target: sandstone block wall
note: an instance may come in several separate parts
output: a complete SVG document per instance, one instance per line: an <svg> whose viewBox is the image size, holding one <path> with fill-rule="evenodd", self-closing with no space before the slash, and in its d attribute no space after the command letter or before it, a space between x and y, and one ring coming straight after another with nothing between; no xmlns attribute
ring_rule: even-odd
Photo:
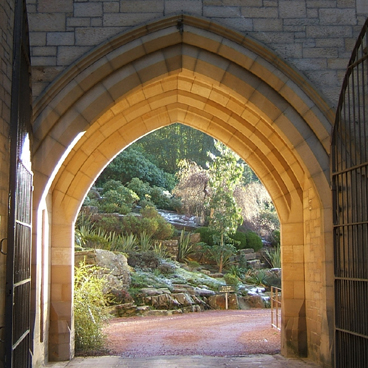
<svg viewBox="0 0 368 368"><path fill-rule="evenodd" d="M0 3L0 239L7 238L8 189L9 185L9 133L11 93L11 74L12 44L13 40L12 36L13 24L13 1L9 0L2 0ZM3 327L5 323L5 298L6 256L0 253L0 340L5 340L5 333ZM4 344L0 343L0 368L3 368L4 348ZM6 249L6 241L4 245Z"/></svg>
<svg viewBox="0 0 368 368"><path fill-rule="evenodd" d="M75 0L27 0L28 6L31 36L34 96L37 97L47 85L72 63L95 46L118 34L135 26L141 25L166 16L183 12L212 20L246 35L250 36L263 43L309 78L323 93L331 104L336 105L345 69L358 33L368 14L368 6L364 0L179 0L97 0L93 1Z"/></svg>

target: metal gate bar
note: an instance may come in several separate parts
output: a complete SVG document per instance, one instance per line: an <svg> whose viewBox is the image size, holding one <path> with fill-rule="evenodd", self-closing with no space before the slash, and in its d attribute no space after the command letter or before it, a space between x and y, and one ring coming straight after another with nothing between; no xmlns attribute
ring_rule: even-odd
<svg viewBox="0 0 368 368"><path fill-rule="evenodd" d="M30 368L32 364L32 356L30 348L31 327L30 318L31 278L31 248L32 230L31 225L32 203L32 187L33 177L30 166L30 151L29 151L31 111L30 66L27 16L25 0L15 0L14 15L13 64L11 99L10 141L9 209L7 245L6 286L6 296L5 311L6 315L5 368Z"/></svg>
<svg viewBox="0 0 368 368"><path fill-rule="evenodd" d="M333 199L335 294L335 368L368 368L368 204L368 129L367 125L368 103L368 40L367 36L368 24L368 19L359 36L351 57L343 84L337 111L331 150L332 158L332 183Z"/></svg>

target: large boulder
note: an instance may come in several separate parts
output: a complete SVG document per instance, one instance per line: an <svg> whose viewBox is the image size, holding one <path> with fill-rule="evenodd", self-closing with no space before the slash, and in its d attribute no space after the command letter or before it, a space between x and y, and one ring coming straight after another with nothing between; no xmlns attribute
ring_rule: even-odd
<svg viewBox="0 0 368 368"><path fill-rule="evenodd" d="M211 308L216 309L226 309L226 303L225 296L226 294L218 294L211 296L208 298L208 302ZM228 309L231 309L235 310L239 309L239 305L237 295L235 294L228 294L227 293L228 299Z"/></svg>
<svg viewBox="0 0 368 368"><path fill-rule="evenodd" d="M128 289L130 285L130 267L128 266L127 259L122 253L115 253L110 251L99 249L95 249L96 259L96 265L104 269L106 274L108 275L110 289L114 289L119 288Z"/></svg>
<svg viewBox="0 0 368 368"><path fill-rule="evenodd" d="M131 272L127 262L127 258L122 254L100 249L85 251L75 253L75 264L77 265L83 261L87 264L92 264L102 268L102 273L107 280L107 283L104 290L104 293L112 295L116 302L121 303L131 302L132 299L127 291L129 288L131 280L130 273Z"/></svg>

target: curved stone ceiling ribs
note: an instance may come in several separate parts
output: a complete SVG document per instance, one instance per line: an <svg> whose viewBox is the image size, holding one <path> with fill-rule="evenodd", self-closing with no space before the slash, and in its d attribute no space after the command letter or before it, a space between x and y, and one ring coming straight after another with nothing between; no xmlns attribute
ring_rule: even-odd
<svg viewBox="0 0 368 368"><path fill-rule="evenodd" d="M58 203L74 202L71 211L74 215L86 191L103 167L121 150L135 140L155 129L176 122L187 124L219 139L233 149L251 165L266 186L281 213L287 216L294 200L301 202L305 175L319 181L328 181L328 155L331 112L307 81L270 52L253 41L211 23L184 16L184 30L181 34L176 27L179 17L173 17L119 36L96 49L64 73L34 105L34 165L37 176L51 178L56 164L75 137L81 132L85 133L70 153L57 174L53 186Z"/></svg>

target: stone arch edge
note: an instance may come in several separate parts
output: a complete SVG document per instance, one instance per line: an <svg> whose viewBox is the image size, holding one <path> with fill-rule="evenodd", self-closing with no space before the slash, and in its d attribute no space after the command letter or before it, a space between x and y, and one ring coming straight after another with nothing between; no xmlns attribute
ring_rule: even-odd
<svg viewBox="0 0 368 368"><path fill-rule="evenodd" d="M324 109L319 109L319 113L325 117L326 121L329 121L328 117L330 113L331 112L327 109L323 110ZM64 79L65 85L64 83L64 87L68 88L69 85L69 88L72 84L73 86L73 81L67 82ZM64 88L61 88L59 92L56 92L55 96L51 99L49 99L45 106L47 106L48 103L52 103L52 99L56 98L57 100L57 94ZM80 64L78 69L80 73L84 73L83 72L82 64ZM299 77L295 79L296 80L292 79L290 83L296 83L297 86L299 82L297 84L296 82L298 78L301 76L297 75ZM176 27L176 23L174 21L174 25L172 24L171 23L171 27ZM302 91L305 92L305 88L304 87L299 89ZM175 20L179 19L178 17L174 17ZM259 52L259 56L261 53L262 52ZM255 45L259 46L258 44ZM304 94L307 95L307 93ZM323 101L322 98L321 101ZM322 103L318 104L321 105L321 104ZM312 95L314 96L313 93ZM85 68L84 70L86 70ZM301 84L303 84L302 82ZM50 97L49 95L48 97ZM189 27L189 24L188 25ZM101 56L101 53L100 54ZM99 59L100 61L100 58ZM62 83L62 80L61 81ZM312 99L311 100L312 102Z"/></svg>

